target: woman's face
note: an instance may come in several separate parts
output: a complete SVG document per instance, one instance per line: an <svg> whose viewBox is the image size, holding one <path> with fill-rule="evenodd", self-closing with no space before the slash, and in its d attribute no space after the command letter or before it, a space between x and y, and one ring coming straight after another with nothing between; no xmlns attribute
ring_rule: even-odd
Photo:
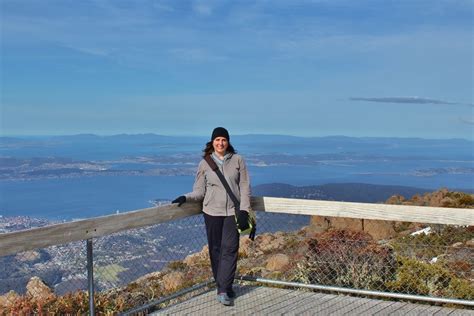
<svg viewBox="0 0 474 316"><path fill-rule="evenodd" d="M218 154L222 156L225 155L226 151L228 147L228 140L224 137L218 137L213 140L213 145L214 151Z"/></svg>

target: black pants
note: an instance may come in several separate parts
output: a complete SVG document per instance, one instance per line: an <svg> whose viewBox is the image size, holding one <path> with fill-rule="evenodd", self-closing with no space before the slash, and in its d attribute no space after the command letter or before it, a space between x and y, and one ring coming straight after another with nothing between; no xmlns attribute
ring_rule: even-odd
<svg viewBox="0 0 474 316"><path fill-rule="evenodd" d="M204 213L205 222L209 248L209 252L213 275L217 285L218 294L219 293L227 292L231 290L235 275L237 263L239 243L239 236L236 225L234 216L212 216Z"/></svg>

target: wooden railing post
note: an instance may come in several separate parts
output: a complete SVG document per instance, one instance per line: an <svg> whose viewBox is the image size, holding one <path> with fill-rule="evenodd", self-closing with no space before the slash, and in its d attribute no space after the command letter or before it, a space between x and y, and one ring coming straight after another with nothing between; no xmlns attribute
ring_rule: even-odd
<svg viewBox="0 0 474 316"><path fill-rule="evenodd" d="M88 286L89 302L89 306L90 316L95 316L94 295L94 288L93 267L93 246L92 239L87 239L87 268Z"/></svg>

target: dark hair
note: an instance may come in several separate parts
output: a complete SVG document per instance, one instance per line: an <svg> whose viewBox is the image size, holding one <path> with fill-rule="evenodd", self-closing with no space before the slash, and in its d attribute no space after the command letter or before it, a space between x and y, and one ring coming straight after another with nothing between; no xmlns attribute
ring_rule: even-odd
<svg viewBox="0 0 474 316"><path fill-rule="evenodd" d="M213 146L213 142L212 140L208 142L207 142L205 147L203 150L204 154L203 157L204 157L211 154L214 150ZM235 154L236 152L236 151L233 146L232 146L229 141L227 151L228 152Z"/></svg>

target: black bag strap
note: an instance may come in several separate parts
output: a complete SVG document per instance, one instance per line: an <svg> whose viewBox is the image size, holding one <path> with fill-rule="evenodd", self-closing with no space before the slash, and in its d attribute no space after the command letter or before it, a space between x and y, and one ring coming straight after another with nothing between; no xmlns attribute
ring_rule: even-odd
<svg viewBox="0 0 474 316"><path fill-rule="evenodd" d="M240 203L239 201L232 191L229 185L221 171L219 169L216 163L211 156L212 155L207 155L203 158L208 164L213 171L215 172L225 188L227 192L227 193L233 202L236 210L236 214L239 214L240 210Z"/></svg>

